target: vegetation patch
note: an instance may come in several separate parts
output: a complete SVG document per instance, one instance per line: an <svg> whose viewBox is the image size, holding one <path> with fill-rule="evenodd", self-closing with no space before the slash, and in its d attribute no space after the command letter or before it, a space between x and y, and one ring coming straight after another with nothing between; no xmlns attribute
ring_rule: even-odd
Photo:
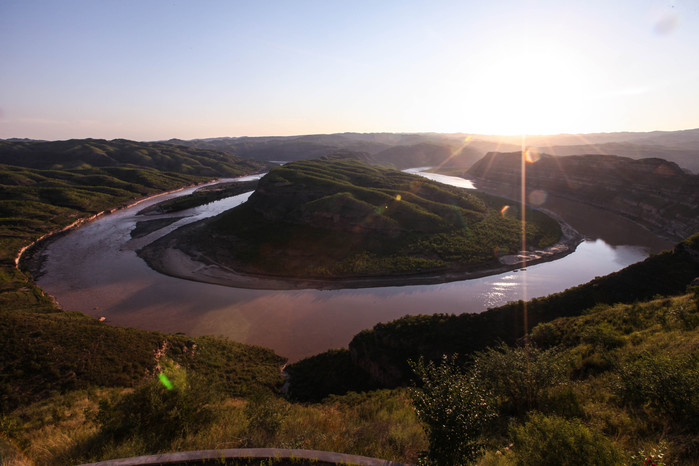
<svg viewBox="0 0 699 466"><path fill-rule="evenodd" d="M261 179L257 189L246 203L188 230L190 233L175 233L156 242L154 249L175 240L176 247L204 258L215 257L218 264L233 265L237 271L281 277L326 279L435 273L454 271L475 271L488 266L499 266L498 256L516 253L521 247L521 224L514 206L504 215L505 200L468 190L453 187L399 171L370 166L349 158L327 157L319 160L295 162L274 169ZM527 244L539 248L552 245L559 239L561 232L557 221L532 210L528 215Z"/></svg>
<svg viewBox="0 0 699 466"><path fill-rule="evenodd" d="M212 202L230 197L248 192L253 191L259 182L255 181L219 183L211 186L206 186L198 189L191 194L174 198L154 205L141 210L138 214L160 214L177 212L207 204Z"/></svg>

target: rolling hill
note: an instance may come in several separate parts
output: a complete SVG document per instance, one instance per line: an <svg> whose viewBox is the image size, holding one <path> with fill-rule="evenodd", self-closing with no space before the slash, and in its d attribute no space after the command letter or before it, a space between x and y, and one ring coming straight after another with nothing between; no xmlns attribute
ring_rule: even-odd
<svg viewBox="0 0 699 466"><path fill-rule="evenodd" d="M256 190L245 204L217 216L176 231L141 250L139 254L158 270L166 271L159 258L170 245L195 257L246 273L293 279L345 279L371 277L430 275L434 280L447 281L455 278L447 273L484 274L503 267L497 257L517 252L521 246L521 226L516 214L502 215L501 210L507 201L480 193L453 187L395 170L371 166L350 158L330 157L315 160L294 162L273 169L261 179ZM558 222L539 212L530 210L527 243L533 247L546 248L557 242L562 234Z"/></svg>

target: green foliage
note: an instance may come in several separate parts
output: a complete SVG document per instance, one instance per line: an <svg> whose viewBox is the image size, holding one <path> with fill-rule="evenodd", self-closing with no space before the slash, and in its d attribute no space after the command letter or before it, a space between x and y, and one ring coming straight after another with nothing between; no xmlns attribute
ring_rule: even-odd
<svg viewBox="0 0 699 466"><path fill-rule="evenodd" d="M550 323L545 322L537 325L533 328L530 334L530 341L539 348L545 349L557 346L561 343L562 333L558 327Z"/></svg>
<svg viewBox="0 0 699 466"><path fill-rule="evenodd" d="M39 313L19 311L2 311L0 315L0 366L4 368L0 376L0 409L8 411L18 406L47 396L54 392L62 392L94 386L111 387L117 386L130 387L138 385L146 373L152 371L156 362L155 355L162 350L166 355L185 367L192 373L204 376L214 388L232 395L239 395L257 391L275 391L284 383L278 369L285 360L267 349L233 342L221 338L205 337L190 339L182 335L167 335L141 330L108 326L82 314L62 312Z"/></svg>
<svg viewBox="0 0 699 466"><path fill-rule="evenodd" d="M621 346L625 345L625 340L619 331L613 328L612 325L606 322L602 322L597 325L585 328L581 333L580 337L583 342L588 344L595 348L598 351L608 351Z"/></svg>
<svg viewBox="0 0 699 466"><path fill-rule="evenodd" d="M467 355L491 346L500 340L510 345L524 337L528 329L524 328L524 311L526 307L529 327L563 317L579 316L587 311L618 303L628 303L629 305L604 314L612 327L595 329L585 337L589 342L611 348L622 344L623 337L635 326L654 325L663 322L667 327L693 329L699 321L699 313L686 304L666 308L659 303L643 308L630 304L657 295L671 295L685 292L688 284L699 275L699 233L676 245L673 250L660 253L619 271L565 291L526 302L514 302L477 314L446 315L442 314L405 316L392 322L379 324L356 335L350 343L350 348L364 367L372 367L372 373L387 386L407 383L410 371L405 361L424 355L426 359L436 360L443 354L455 354ZM563 323L551 330L548 343L544 341L543 330L535 330L534 341L550 344L578 345L582 336L577 327L586 322L584 315L580 320L570 319L569 324L576 323L576 329L565 329Z"/></svg>
<svg viewBox="0 0 699 466"><path fill-rule="evenodd" d="M699 428L699 355L691 354L680 357L660 352L651 353L645 352L635 359L622 363L618 371L619 383L617 390L622 400L640 409L648 409L654 415L659 415L674 422L684 424L696 432Z"/></svg>
<svg viewBox="0 0 699 466"><path fill-rule="evenodd" d="M290 406L286 401L267 395L256 394L250 398L244 409L244 414L248 421L246 445L250 447L263 447L270 444L279 432L284 421L290 410Z"/></svg>
<svg viewBox="0 0 699 466"><path fill-rule="evenodd" d="M344 278L475 270L486 265L499 265L498 255L514 253L521 247L521 225L519 220L501 214L494 198L474 191L445 185L411 174L367 165L355 160L339 158L325 158L318 160L294 162L275 168L262 178L248 202L211 220L201 232L187 236L175 232L181 243L193 243L208 249L208 254L245 272L300 278ZM532 215L532 226L527 240L536 245L558 240L560 229L557 222L541 214ZM214 231L217 241L202 241L202 234L209 238Z"/></svg>
<svg viewBox="0 0 699 466"><path fill-rule="evenodd" d="M503 412L521 415L530 410L543 408L547 402L547 389L562 384L567 380L568 366L566 358L556 349L540 350L534 347L514 347L501 344L501 345L483 352L476 353L474 367L484 383L491 391L498 401Z"/></svg>
<svg viewBox="0 0 699 466"><path fill-rule="evenodd" d="M288 394L290 399L301 401L319 401L330 395L347 393L349 391L359 392L378 388L376 384L367 373L352 363L351 356L347 349L333 349L301 360L286 367L286 371L289 376L289 387Z"/></svg>
<svg viewBox="0 0 699 466"><path fill-rule="evenodd" d="M490 402L488 393L480 383L481 377L476 371L465 375L456 365L454 361L444 357L439 365L431 361L426 363L423 359L410 363L420 385L410 391L418 416L425 426L429 441L429 445L423 464L443 466L462 465L473 461L483 448L481 436L483 430L493 418L495 414Z"/></svg>
<svg viewBox="0 0 699 466"><path fill-rule="evenodd" d="M613 465L622 464L622 456L613 443L601 434L583 425L581 421L565 419L554 415L549 416L539 413L531 413L526 423L520 426L515 426L512 430L516 455L516 464L521 465L554 466L561 466L585 464L598 465Z"/></svg>
<svg viewBox="0 0 699 466"><path fill-rule="evenodd" d="M213 414L209 405L214 399L214 393L205 381L188 373L174 362L162 359L156 376L130 393L121 396L115 401L104 400L100 403L97 420L101 427L98 435L112 441L121 441L128 437L138 437L150 449L155 449L177 437L194 432L211 421Z"/></svg>

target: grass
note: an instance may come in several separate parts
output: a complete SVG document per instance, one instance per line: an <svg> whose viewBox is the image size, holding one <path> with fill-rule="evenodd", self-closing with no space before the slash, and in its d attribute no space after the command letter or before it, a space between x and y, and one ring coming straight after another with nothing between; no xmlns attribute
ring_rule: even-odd
<svg viewBox="0 0 699 466"><path fill-rule="evenodd" d="M424 435L405 391L381 391L365 394L351 394L330 399L321 405L294 404L279 398L218 398L210 404L213 417L200 429L160 443L157 448L150 448L138 437L127 436L118 441L109 441L99 444L101 426L97 421L101 401L130 393L114 389L107 390L76 391L65 395L59 395L16 411L11 418L21 421L11 436L15 457L28 459L18 464L57 465L79 463L165 452L226 448L253 448L258 447L297 448L337 452L397 460L416 461L418 452L426 446ZM8 454L11 448L6 448L3 453Z"/></svg>
<svg viewBox="0 0 699 466"><path fill-rule="evenodd" d="M536 458L549 458L557 464L576 464L585 448L605 456L607 464L641 464L640 455L651 455L658 464L692 464L697 455L696 422L699 405L697 381L699 340L698 312L694 295L682 295L635 303L593 307L580 316L557 319L533 329L531 352L541 352L536 363L553 376L520 378L527 370L527 352L522 348L499 345L473 356L480 371L489 366L487 381L520 380L520 392L509 384L489 383L489 402L498 416L480 432L485 449L480 452L476 464L528 464ZM3 458L16 458L16 464L71 464L162 452L225 448L277 447L334 451L414 463L427 447L427 437L406 389L384 390L330 396L317 403L291 402L270 391L250 391L241 398L212 385L210 389L196 389L189 405L203 399L208 414L173 434L164 433L154 441L132 429L115 438L105 426L109 425L109 403L122 403L139 392L162 398L170 393L154 379L145 378L134 388L100 388L95 386L58 393L18 408L0 418ZM640 369L646 380L665 380L661 391L624 382L626 376ZM516 393L530 393L528 400L516 408ZM554 367L545 362L553 356L557 362ZM596 359L607 360L607 365L593 364ZM170 376L177 387L177 375ZM182 364L181 370L192 371Z"/></svg>

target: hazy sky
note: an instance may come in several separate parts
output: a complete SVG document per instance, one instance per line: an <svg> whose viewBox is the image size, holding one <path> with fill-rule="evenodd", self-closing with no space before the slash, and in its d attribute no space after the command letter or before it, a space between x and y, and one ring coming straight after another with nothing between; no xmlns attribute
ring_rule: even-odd
<svg viewBox="0 0 699 466"><path fill-rule="evenodd" d="M669 130L699 127L699 0L461 1L313 1L97 0L71 1L0 0L0 138L19 137L57 139L92 137L142 140L345 132L453 132L498 134Z"/></svg>

